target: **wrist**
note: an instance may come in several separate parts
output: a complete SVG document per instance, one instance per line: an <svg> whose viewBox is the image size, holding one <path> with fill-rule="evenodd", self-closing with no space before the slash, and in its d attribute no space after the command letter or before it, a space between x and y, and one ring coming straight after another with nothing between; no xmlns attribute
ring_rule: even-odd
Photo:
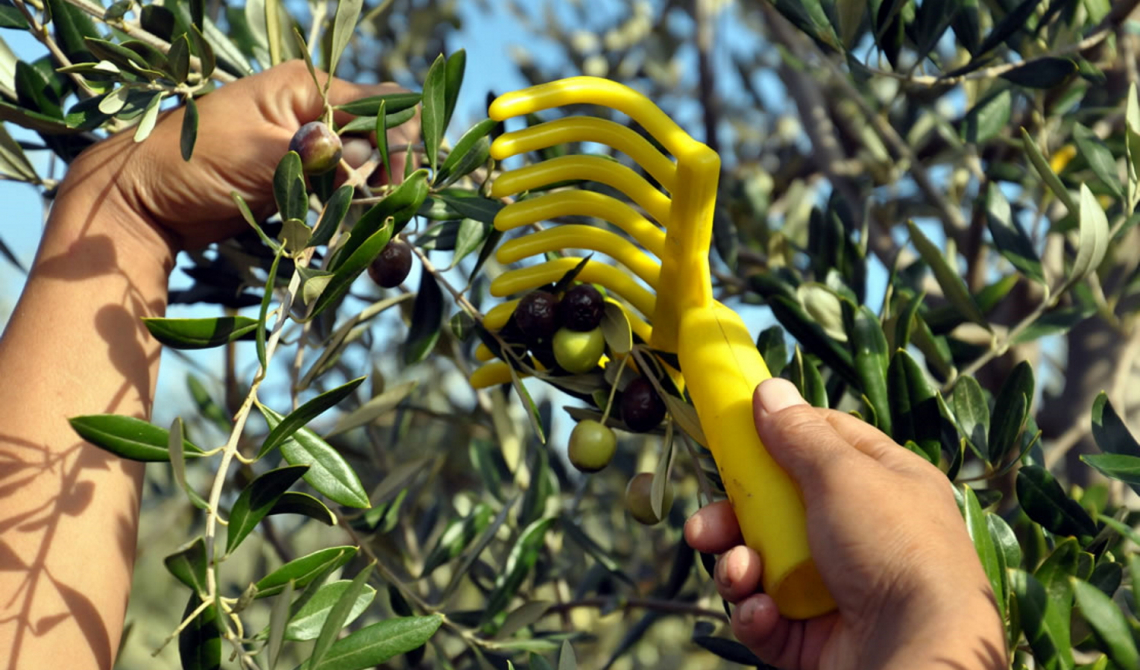
<svg viewBox="0 0 1140 670"><path fill-rule="evenodd" d="M1003 670L1008 667L1008 654L1005 642L1005 630L992 595L987 587L983 586L975 590L961 588L962 583L947 577L945 585L958 587L938 590L915 602L910 614L899 619L906 622L894 632L894 642L881 645L880 649L889 650L877 667L892 670L901 670L915 668L967 668L979 670Z"/></svg>
<svg viewBox="0 0 1140 670"><path fill-rule="evenodd" d="M48 226L53 229L63 229L66 238L68 229L87 238L97 235L104 235L104 243L115 249L122 270L126 272L146 266L156 266L166 280L172 270L179 248L176 241L153 221L146 208L130 189L129 161L141 158L136 154L138 144L123 148L113 137L90 148L73 161L56 194Z"/></svg>

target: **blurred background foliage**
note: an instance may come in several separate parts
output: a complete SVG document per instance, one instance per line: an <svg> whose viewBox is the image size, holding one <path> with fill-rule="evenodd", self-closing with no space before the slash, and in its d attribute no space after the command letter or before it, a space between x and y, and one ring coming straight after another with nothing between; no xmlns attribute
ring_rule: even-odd
<svg viewBox="0 0 1140 670"><path fill-rule="evenodd" d="M614 78L645 93L723 157L713 263L717 296L745 316L774 372L792 378L813 402L855 411L943 467L959 487L972 533L1008 611L1016 667L1126 664L1138 628L1132 582L1140 576L1135 550L1135 460L1105 460L1102 451L1140 459L1126 426L1136 426L1140 235L1136 210L1140 109L1134 109L1139 31L1134 0L947 0L607 1L389 0L369 3L337 74L361 81L393 80L419 91L433 61L473 43L502 45L511 56L512 72L486 72L478 58L468 59L464 99L448 137L457 139L492 93L579 73ZM686 452L671 471L678 498L665 522L649 529L633 522L620 502L633 473L658 469L662 437L622 434L617 459L602 473L584 477L565 463L566 405L582 404L541 384L529 383L548 442L540 442L517 396L500 388L477 394L466 384L474 345L457 318L444 324L427 359L408 365L405 351L415 300L402 299L371 320L336 330L366 306L422 290L414 280L389 292L363 282L310 333L304 366L295 340L287 343L262 397L281 412L297 400L311 361L321 368L320 391L370 373L341 409L372 408L368 425L328 438L354 464L375 507L364 513L342 509L343 528L272 516L226 566L224 589L234 595L278 564L324 547L355 543L366 549L345 569L352 576L371 555L380 561L370 618L438 608L454 622L423 651L390 662L398 667L544 667L567 637L584 667L714 668L755 662L731 637L707 573L710 561L683 546L680 525L699 505L697 470ZM202 519L164 467L149 467L138 563L120 668L175 667L174 647L150 657L180 619L162 559L198 531ZM257 364L243 343L207 359L170 351L184 377L163 383L155 424L181 414L196 444L221 444ZM213 314L257 305L270 257L253 235L181 258L172 314ZM1059 623L1057 610L1029 621L1034 582L1062 590L1070 574L1092 584L1122 607L1127 640L1102 631L1105 615L1076 598L1090 620ZM211 0L204 8L254 70L266 66L264 4ZM55 135L50 130L17 142L37 157L45 146L61 159L37 176L5 142L0 164L7 179L33 182L49 195L67 160L99 134ZM41 131L17 110L31 107L11 50L2 48L0 86L5 122ZM449 267L457 244L424 216L408 232L440 268ZM307 35L332 18L336 4L288 2L281 17ZM488 309L487 279L504 271L491 258L465 292L475 307ZM478 260L473 253L438 275L463 288ZM4 0L0 38L20 29L23 3ZM209 463L189 464L188 481L202 491L214 475ZM481 614L490 605L513 614L484 629ZM231 501L255 473L247 467L234 473ZM251 607L246 629L261 630L270 613ZM146 10L128 2L128 21L148 22ZM243 439L255 450L266 429L256 425ZM311 425L323 435L337 424L331 413ZM331 29L318 49L317 66L327 62ZM458 312L447 296L436 308L449 317ZM536 543L520 542L547 518ZM1054 606L1070 612L1072 590ZM503 575L519 578L505 593ZM463 25L474 15L482 33Z"/></svg>

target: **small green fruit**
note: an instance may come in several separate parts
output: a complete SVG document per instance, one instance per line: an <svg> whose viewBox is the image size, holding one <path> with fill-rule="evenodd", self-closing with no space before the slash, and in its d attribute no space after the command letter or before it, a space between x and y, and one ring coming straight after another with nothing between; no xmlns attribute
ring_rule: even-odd
<svg viewBox="0 0 1140 670"><path fill-rule="evenodd" d="M300 156L304 173L308 175L315 175L322 174L336 167L342 158L343 147L340 137L325 124L317 120L303 125L293 136L289 145L289 150L294 151Z"/></svg>
<svg viewBox="0 0 1140 670"><path fill-rule="evenodd" d="M666 483L664 498L662 502L662 517L658 517L653 513L652 500L652 486L654 475L648 472L643 472L634 476L629 482L626 492L626 507L633 518L644 525L656 525L667 514L673 503L673 492L671 483Z"/></svg>
<svg viewBox="0 0 1140 670"><path fill-rule="evenodd" d="M565 327L555 333L553 343L554 355L558 365L568 372L575 374L584 374L596 368L605 348L605 340L600 328L585 332L578 332Z"/></svg>
<svg viewBox="0 0 1140 670"><path fill-rule="evenodd" d="M568 451L569 460L580 471L586 473L594 473L603 469L611 462L616 450L616 436L612 430L600 422L588 419L579 422L572 431L569 442Z"/></svg>

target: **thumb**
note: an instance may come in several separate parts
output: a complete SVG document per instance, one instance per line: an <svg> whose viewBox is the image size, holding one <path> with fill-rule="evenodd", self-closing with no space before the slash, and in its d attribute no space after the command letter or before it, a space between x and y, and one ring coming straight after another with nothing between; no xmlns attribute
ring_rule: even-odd
<svg viewBox="0 0 1140 670"><path fill-rule="evenodd" d="M825 486L829 473L842 472L856 453L819 411L809 405L790 381L772 377L758 385L753 398L754 419L759 436L771 456L792 478L805 494Z"/></svg>

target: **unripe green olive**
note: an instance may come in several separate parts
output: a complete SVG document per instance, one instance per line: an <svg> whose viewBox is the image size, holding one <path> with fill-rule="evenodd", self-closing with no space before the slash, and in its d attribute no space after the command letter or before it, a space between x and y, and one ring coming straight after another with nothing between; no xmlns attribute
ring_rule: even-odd
<svg viewBox="0 0 1140 670"><path fill-rule="evenodd" d="M294 151L300 156L304 173L308 175L315 175L322 174L336 167L342 157L343 147L340 137L322 122L315 121L304 124L293 136L289 145L289 150Z"/></svg>
<svg viewBox="0 0 1140 670"><path fill-rule="evenodd" d="M666 483L662 507L662 517L654 515L652 504L652 486L654 475L648 472L643 472L634 476L630 481L627 487L625 499L627 509L633 518L644 525L656 525L667 514L673 503L673 492L671 483Z"/></svg>
<svg viewBox="0 0 1140 670"><path fill-rule="evenodd" d="M600 471L610 463L616 451L616 436L612 430L598 421L587 419L577 423L570 436L568 450L569 461L580 471L587 473Z"/></svg>
<svg viewBox="0 0 1140 670"><path fill-rule="evenodd" d="M563 369L573 374L584 374L596 368L605 348L605 340L600 328L585 332L580 332L565 328L561 328L555 333L553 344L554 355L557 362Z"/></svg>

